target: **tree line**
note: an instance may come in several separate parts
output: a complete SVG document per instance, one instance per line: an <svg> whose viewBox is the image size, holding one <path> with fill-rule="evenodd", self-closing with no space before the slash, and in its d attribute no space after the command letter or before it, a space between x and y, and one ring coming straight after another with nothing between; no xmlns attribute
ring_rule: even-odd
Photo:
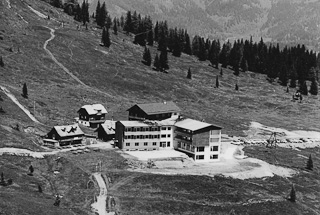
<svg viewBox="0 0 320 215"><path fill-rule="evenodd" d="M163 71L169 70L168 55L169 51L173 56L180 57L182 53L196 56L201 61L209 61L213 67L218 68L220 64L224 68L228 67L233 70L235 75L240 75L240 72L250 71L267 75L269 81L273 82L277 77L281 85L294 88L298 86L301 93L305 95L309 92L316 95L318 91L318 72L320 57L315 52L307 50L304 45L297 45L280 49L279 44L266 44L261 37L260 42L253 42L252 37L248 40L237 40L232 44L228 41L222 44L219 40L212 40L196 35L191 40L187 30L179 28L169 28L166 21L157 21L154 25L150 16L143 16L135 11L127 11L126 15L112 20L108 12L104 1L102 4L98 1L95 13L91 16L94 20L102 29L101 43L108 48L111 44L109 30L112 26L115 35L120 27L127 35L132 34L134 38L133 43L143 46L156 46L158 51L154 56L153 65L156 70ZM76 4L72 10L66 9L67 5L65 5L65 10L71 13L77 21L85 23L89 22L88 2L83 0L82 5ZM145 47L142 62L149 66L152 64L152 57L149 48ZM307 87L306 81L311 81L310 91Z"/></svg>

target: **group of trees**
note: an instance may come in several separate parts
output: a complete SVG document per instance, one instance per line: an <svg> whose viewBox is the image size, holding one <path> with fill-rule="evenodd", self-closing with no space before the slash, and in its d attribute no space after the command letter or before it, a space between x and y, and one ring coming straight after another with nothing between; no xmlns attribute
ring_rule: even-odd
<svg viewBox="0 0 320 215"><path fill-rule="evenodd" d="M95 21L99 27L103 28L105 27L109 29L110 28L112 24L112 20L108 12L104 1L101 6L100 1L98 1L96 9L96 13L92 15L95 19Z"/></svg>
<svg viewBox="0 0 320 215"><path fill-rule="evenodd" d="M89 14L89 3L84 0L83 1L81 6L78 4L76 5L74 13L74 19L80 22L83 22L84 25L90 21L89 18L90 17Z"/></svg>

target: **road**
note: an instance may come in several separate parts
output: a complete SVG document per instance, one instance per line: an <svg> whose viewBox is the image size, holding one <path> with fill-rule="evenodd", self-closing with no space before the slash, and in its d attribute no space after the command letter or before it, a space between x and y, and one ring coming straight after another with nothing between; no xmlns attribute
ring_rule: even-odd
<svg viewBox="0 0 320 215"><path fill-rule="evenodd" d="M97 202L96 202L91 205L99 214L100 215L113 215L116 213L114 212L106 212L106 206L107 192L107 188L105 183L100 173L94 173L93 175L95 178L99 186L100 190L99 195L97 198Z"/></svg>

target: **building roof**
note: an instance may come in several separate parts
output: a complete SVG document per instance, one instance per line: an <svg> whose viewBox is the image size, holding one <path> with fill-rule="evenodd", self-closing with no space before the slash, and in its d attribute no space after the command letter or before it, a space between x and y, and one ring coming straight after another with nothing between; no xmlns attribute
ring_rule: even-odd
<svg viewBox="0 0 320 215"><path fill-rule="evenodd" d="M175 126L193 131L199 130L204 128L211 127L215 129L222 129L222 127L211 124L204 122L199 121L187 118L181 120L176 122L175 125Z"/></svg>
<svg viewBox="0 0 320 215"><path fill-rule="evenodd" d="M106 121L104 122L106 123L100 124L99 128L95 131L99 131L97 130L99 129L103 129L104 130L106 134L115 134L115 122L117 121L108 120Z"/></svg>
<svg viewBox="0 0 320 215"><path fill-rule="evenodd" d="M78 112L82 109L85 109L89 115L97 114L99 112L102 114L106 114L107 112L107 111L103 105L99 104L93 104L91 105L86 105L82 106Z"/></svg>
<svg viewBox="0 0 320 215"><path fill-rule="evenodd" d="M172 112L180 112L181 110L174 102L170 101L169 102L157 103L156 103L136 104L136 105L128 109L128 111L132 108L136 106L138 107L142 110L147 114L158 114Z"/></svg>
<svg viewBox="0 0 320 215"><path fill-rule="evenodd" d="M146 122L140 121L118 121L126 127L144 127L155 126L159 126L157 122L151 121L144 121Z"/></svg>
<svg viewBox="0 0 320 215"><path fill-rule="evenodd" d="M80 128L78 124L74 124L72 125L56 126L54 126L54 128L59 135L61 137L76 136L80 135L84 135L83 131Z"/></svg>

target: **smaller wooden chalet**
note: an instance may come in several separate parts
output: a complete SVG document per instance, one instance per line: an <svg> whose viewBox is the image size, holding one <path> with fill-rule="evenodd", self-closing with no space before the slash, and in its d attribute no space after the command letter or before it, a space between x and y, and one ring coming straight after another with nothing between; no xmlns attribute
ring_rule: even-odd
<svg viewBox="0 0 320 215"><path fill-rule="evenodd" d="M55 146L60 146L76 144L81 144L84 134L82 130L80 128L78 124L73 124L75 125L58 126L54 126L51 130L47 135L47 138L45 142L49 143L50 142L54 143ZM48 141L48 139L50 140L52 141Z"/></svg>
<svg viewBox="0 0 320 215"><path fill-rule="evenodd" d="M129 113L129 120L137 120L141 121L148 120L164 120L170 118L178 118L180 111L181 111L179 107L173 102L165 102L161 103L153 103L141 104L137 104L133 106L127 110Z"/></svg>
<svg viewBox="0 0 320 215"><path fill-rule="evenodd" d="M115 137L115 121L111 121L109 120L104 123L105 124L100 124L97 130L96 130L98 138L99 139L106 141L109 141L114 139Z"/></svg>
<svg viewBox="0 0 320 215"><path fill-rule="evenodd" d="M105 122L106 118L107 111L103 105L99 104L95 104L91 105L85 105L81 107L78 111L79 117L78 123L92 128L96 128L101 124Z"/></svg>

